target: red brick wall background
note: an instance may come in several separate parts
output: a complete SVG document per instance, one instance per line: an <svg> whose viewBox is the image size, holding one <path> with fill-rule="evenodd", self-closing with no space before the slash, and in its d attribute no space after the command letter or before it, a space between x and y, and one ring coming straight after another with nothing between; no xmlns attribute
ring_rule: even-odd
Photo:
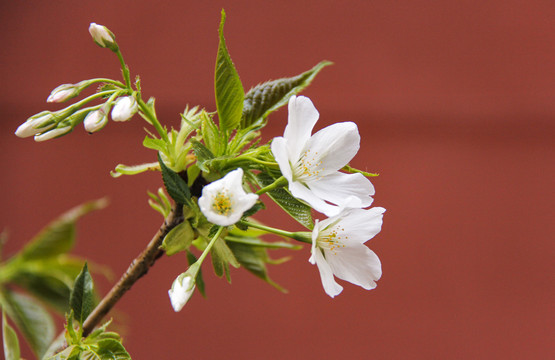
<svg viewBox="0 0 555 360"><path fill-rule="evenodd" d="M372 181L376 187L375 205L387 208L382 233L367 243L382 259L383 276L375 290L369 292L345 283L344 293L332 300L323 293L316 267L308 264L309 248L293 253L290 263L270 268L270 275L291 292L285 296L242 270L232 270L232 286L205 267L208 299L195 295L180 314L173 313L166 293L175 276L186 269L185 256L165 257L124 297L113 314L133 358L268 359L314 358L383 359L538 359L554 357L554 203L555 7L551 1L323 1L184 2L108 1L3 2L0 6L1 61L0 184L0 227L9 229L10 239L4 252L10 255L52 218L80 202L108 195L111 206L82 220L75 253L109 266L118 277L155 232L162 219L147 206L146 190L154 191L162 184L157 173L112 179L108 173L118 163L132 164L154 161L154 153L141 148L144 122L137 115L130 124L112 123L92 137L79 128L68 137L42 143L16 138L12 133L30 114L57 107L43 102L55 86L92 77L119 77L118 62L111 52L95 46L86 30L91 21L108 26L116 35L133 75L140 74L146 96L156 96L159 114L165 123L176 126L186 103L215 109L212 85L220 10L224 6L228 16L225 31L228 47L246 88L272 78L298 74L325 58L336 63L322 72L305 94L311 97L322 116L318 128L338 121L355 120L362 134L362 148L352 165L382 174ZM274 114L263 138L281 135L286 122L286 110ZM299 227L275 210L264 219L294 231ZM97 275L96 283L104 294L112 282Z"/></svg>

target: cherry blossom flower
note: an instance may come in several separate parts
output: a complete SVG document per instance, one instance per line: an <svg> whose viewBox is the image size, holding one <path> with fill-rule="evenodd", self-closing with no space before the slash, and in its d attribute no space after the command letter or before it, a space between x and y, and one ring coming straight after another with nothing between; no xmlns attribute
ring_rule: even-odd
<svg viewBox="0 0 555 360"><path fill-rule="evenodd" d="M382 275L380 260L374 252L363 244L381 231L383 214L386 209L378 207L368 209L345 208L336 216L320 221L316 220L312 235L312 254L308 262L317 265L325 292L332 298L340 293L344 288L335 281L334 276L360 286L368 290L376 287L376 282Z"/></svg>
<svg viewBox="0 0 555 360"><path fill-rule="evenodd" d="M329 216L334 216L339 212L341 207L347 206L345 199L355 196L356 201L350 201L349 206L360 208L369 206L373 202L374 186L361 173L349 174L338 171L351 160L358 151L360 146L360 137L357 126L352 122L337 123L323 129L311 136L312 130L320 115L309 98L301 96L297 97L292 96L289 101L289 112L288 123L284 132L284 136L274 138L271 145L271 149L283 175L289 182L289 190L293 196L306 202L316 210Z"/></svg>
<svg viewBox="0 0 555 360"><path fill-rule="evenodd" d="M251 208L257 201L258 195L251 193L247 194L244 190L242 184L243 170L240 168L232 171L220 179L205 186L202 191L202 195L198 200L198 204L202 212L211 223L222 226L226 226L234 224L239 221L245 211Z"/></svg>
<svg viewBox="0 0 555 360"><path fill-rule="evenodd" d="M117 45L115 43L115 37L105 26L94 23L91 23L89 27L89 32L92 37L94 42L98 45L102 47L108 47L113 50L117 49Z"/></svg>

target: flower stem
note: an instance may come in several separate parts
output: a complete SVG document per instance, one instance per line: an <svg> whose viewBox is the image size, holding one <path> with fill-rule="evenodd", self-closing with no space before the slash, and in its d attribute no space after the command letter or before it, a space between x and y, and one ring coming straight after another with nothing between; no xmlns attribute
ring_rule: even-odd
<svg viewBox="0 0 555 360"><path fill-rule="evenodd" d="M258 223L254 223L244 220L240 222L242 224L251 227L255 228L284 237L288 237L298 241L308 243L312 243L310 233L306 232L290 232L283 230L270 227Z"/></svg>
<svg viewBox="0 0 555 360"><path fill-rule="evenodd" d="M126 84L126 87L131 90L130 74L129 69L125 63L123 56L119 48L118 49L116 53L120 62L123 76Z"/></svg>
<svg viewBox="0 0 555 360"><path fill-rule="evenodd" d="M117 302L133 285L136 281L146 274L156 261L164 252L159 248L164 238L169 231L183 221L181 207L176 205L171 211L158 231L147 246L139 256L132 261L129 267L119 280L99 303L87 318L83 325L83 337L87 336L99 323L102 319L112 308Z"/></svg>
<svg viewBox="0 0 555 360"><path fill-rule="evenodd" d="M220 236L224 228L224 226L220 226L218 230L205 249L201 255L195 263L202 264L202 263L207 255L210 251L214 244Z"/></svg>
<svg viewBox="0 0 555 360"><path fill-rule="evenodd" d="M281 177L277 179L271 184L263 188L260 189L255 193L259 195L273 190L282 187L288 183L287 179L283 176L281 176Z"/></svg>
<svg viewBox="0 0 555 360"><path fill-rule="evenodd" d="M141 110L150 121L150 124L154 126L158 133L162 138L165 142L169 142L168 136L166 131L165 131L155 115L151 110L149 106L144 102L140 96L140 92L139 94L137 94L136 98L138 105Z"/></svg>

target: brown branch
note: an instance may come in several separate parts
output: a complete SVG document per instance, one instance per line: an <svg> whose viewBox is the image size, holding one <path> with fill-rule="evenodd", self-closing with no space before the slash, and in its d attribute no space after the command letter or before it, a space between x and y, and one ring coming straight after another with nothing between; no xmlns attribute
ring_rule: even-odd
<svg viewBox="0 0 555 360"><path fill-rule="evenodd" d="M83 337L85 337L98 325L103 318L113 307L118 301L133 285L136 281L148 272L155 262L164 252L159 248L165 236L170 230L183 221L182 206L176 205L165 219L163 224L147 246L138 257L133 260L127 270L104 298L99 303L87 318L83 325Z"/></svg>

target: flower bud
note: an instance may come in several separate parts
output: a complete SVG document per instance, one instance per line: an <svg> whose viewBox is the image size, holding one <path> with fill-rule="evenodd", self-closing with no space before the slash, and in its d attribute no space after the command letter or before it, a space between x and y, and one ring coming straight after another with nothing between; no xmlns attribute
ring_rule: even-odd
<svg viewBox="0 0 555 360"><path fill-rule="evenodd" d="M84 121L84 125L86 132L93 133L100 130L107 124L108 120L104 106L103 106L97 110L91 112L85 117Z"/></svg>
<svg viewBox="0 0 555 360"><path fill-rule="evenodd" d="M99 25L95 23L91 23L89 27L89 31L92 37L94 42L98 45L104 48L107 47L113 51L117 51L118 47L115 41L115 37L112 32L105 27L106 26Z"/></svg>
<svg viewBox="0 0 555 360"><path fill-rule="evenodd" d="M60 103L72 98L76 96L80 93L80 89L76 85L72 84L64 84L59 86L52 91L50 95L47 99L47 102L52 103L52 102L56 103Z"/></svg>
<svg viewBox="0 0 555 360"><path fill-rule="evenodd" d="M40 142L48 140L64 135L72 130L72 126L64 126L66 127L58 128L54 129L37 135L35 135L34 140L38 142Z"/></svg>
<svg viewBox="0 0 555 360"><path fill-rule="evenodd" d="M23 138L32 136L39 133L44 132L56 126L56 122L54 122L54 115L47 111L35 115L31 117L24 123L19 126L15 133L16 136Z"/></svg>
<svg viewBox="0 0 555 360"><path fill-rule="evenodd" d="M187 273L182 274L175 279L170 290L168 292L172 306L175 312L179 312L184 306L188 301L192 295L195 288L195 282L193 276Z"/></svg>
<svg viewBox="0 0 555 360"><path fill-rule="evenodd" d="M133 96L127 96L125 97L121 97L117 99L111 113L112 120L117 121L126 121L130 119L138 110L138 106L136 101Z"/></svg>

